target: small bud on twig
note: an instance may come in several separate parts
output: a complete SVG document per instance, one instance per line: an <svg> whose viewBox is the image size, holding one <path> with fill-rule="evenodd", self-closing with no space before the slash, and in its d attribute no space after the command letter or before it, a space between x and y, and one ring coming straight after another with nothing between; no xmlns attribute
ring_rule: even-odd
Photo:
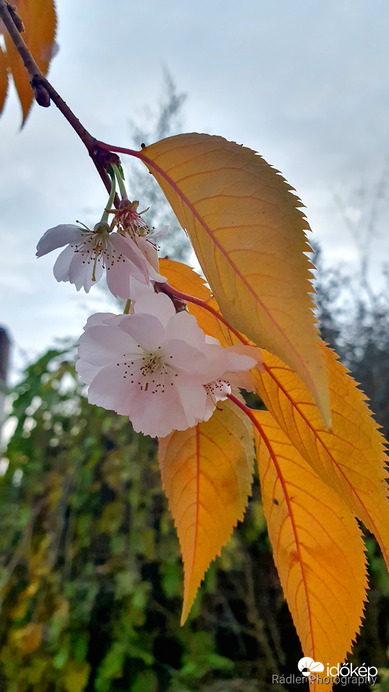
<svg viewBox="0 0 389 692"><path fill-rule="evenodd" d="M46 108L50 106L51 102L49 93L46 87L37 80L31 80L31 85L33 89L36 102L41 106Z"/></svg>
<svg viewBox="0 0 389 692"><path fill-rule="evenodd" d="M12 19L16 27L19 32L20 33L24 32L25 28L22 20L18 14L17 13L17 7L8 3L7 4L7 8Z"/></svg>

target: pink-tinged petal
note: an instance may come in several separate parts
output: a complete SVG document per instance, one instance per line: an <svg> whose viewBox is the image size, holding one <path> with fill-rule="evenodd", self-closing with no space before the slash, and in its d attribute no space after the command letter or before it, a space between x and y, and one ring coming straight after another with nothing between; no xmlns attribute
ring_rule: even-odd
<svg viewBox="0 0 389 692"><path fill-rule="evenodd" d="M228 352L228 349L226 349L225 359L225 363L226 371L245 371L255 367L257 363L256 359L252 358L251 356L238 354L232 352Z"/></svg>
<svg viewBox="0 0 389 692"><path fill-rule="evenodd" d="M157 283L163 283L167 282L167 278L162 275L158 272L157 273L150 263L148 266L150 280Z"/></svg>
<svg viewBox="0 0 389 692"><path fill-rule="evenodd" d="M68 244L76 244L82 241L83 235L83 231L75 225L59 225L46 231L37 244L37 249L36 256L40 257L52 251L53 250Z"/></svg>
<svg viewBox="0 0 389 692"><path fill-rule="evenodd" d="M164 393L153 394L144 391L137 397L134 409L129 416L135 431L150 435L152 437L164 437L174 430L183 430L190 427L187 420L186 414L180 401L175 387L171 387L171 393L168 389Z"/></svg>
<svg viewBox="0 0 389 692"><path fill-rule="evenodd" d="M185 411L187 422L187 427L192 427L197 424L197 422L205 420L207 399L206 391L202 385L196 382L187 382L182 378L177 378L177 382L176 385L182 405Z"/></svg>
<svg viewBox="0 0 389 692"><path fill-rule="evenodd" d="M159 262L157 250L154 244L145 238L138 236L136 240L141 252L146 259L148 267L148 271L150 280L155 281L159 283L164 283L167 279L159 273Z"/></svg>
<svg viewBox="0 0 389 692"><path fill-rule="evenodd" d="M117 233L112 233L110 236L110 242L117 253L121 253L132 263L131 272L135 279L143 283L147 283L149 279L149 274L146 260L136 244L130 237L126 238Z"/></svg>
<svg viewBox="0 0 389 692"><path fill-rule="evenodd" d="M250 370L249 371L239 372L226 372L225 375L226 378L230 384L236 387L242 388L249 392L256 392L256 382Z"/></svg>
<svg viewBox="0 0 389 692"><path fill-rule="evenodd" d="M136 240L138 246L140 251L154 270L157 272L159 267L158 256L157 250L154 244L149 241L145 238L138 236Z"/></svg>
<svg viewBox="0 0 389 692"><path fill-rule="evenodd" d="M159 228L155 228L151 229L148 235L148 237L153 238L151 239L165 237L167 234L169 230L169 225L164 225Z"/></svg>
<svg viewBox="0 0 389 692"><path fill-rule="evenodd" d="M80 359L94 365L103 366L118 362L122 363L127 360L132 355L137 358L141 352L133 338L120 329L108 326L91 326L80 337L78 350Z"/></svg>
<svg viewBox="0 0 389 692"><path fill-rule="evenodd" d="M231 388L229 384L222 380L217 380L205 386L204 389L207 395L206 408L204 420L209 420L215 409L218 401L225 400L231 392Z"/></svg>
<svg viewBox="0 0 389 692"><path fill-rule="evenodd" d="M103 271L102 262L99 256L94 267L94 259L91 259L90 255L79 253L75 253L70 263L69 272L69 281L75 286L78 291L83 287L86 293L88 293L93 285L101 278Z"/></svg>
<svg viewBox="0 0 389 692"><path fill-rule="evenodd" d="M128 300L130 296L130 262L126 262L121 265L116 265L107 268L106 278L108 287L113 296L120 298L124 300Z"/></svg>
<svg viewBox="0 0 389 692"><path fill-rule="evenodd" d="M85 361L81 360L77 360L75 366L77 372L80 380L84 384L89 385L93 380L101 369L100 366L93 365Z"/></svg>
<svg viewBox="0 0 389 692"><path fill-rule="evenodd" d="M189 375L194 375L202 380L201 375L207 379L209 368L209 362L207 356L201 351L197 347L193 347L184 340L174 339L167 342L164 349L166 354L166 363L175 369L183 372Z"/></svg>
<svg viewBox="0 0 389 692"><path fill-rule="evenodd" d="M207 343L202 346L201 350L207 359L208 366L204 373L199 374L199 380L203 384L216 380L222 377L226 371L226 367L229 361L226 356L226 349L222 347L218 343L212 344Z"/></svg>
<svg viewBox="0 0 389 692"><path fill-rule="evenodd" d="M255 346L246 346L242 344L239 344L225 348L228 354L238 354L247 358L248 357L254 361L247 369L259 366L261 369L261 365L263 362L263 358L260 349ZM229 369L235 369L234 367Z"/></svg>
<svg viewBox="0 0 389 692"><path fill-rule="evenodd" d="M227 374L236 371L247 371L257 364L257 360L249 356L234 352L234 347L224 348L217 344L212 344L206 343L203 348L203 352L208 356L209 367L206 381L202 380L203 384L222 378L228 379Z"/></svg>
<svg viewBox="0 0 389 692"><path fill-rule="evenodd" d="M209 336L210 335L205 335L205 343L208 344L215 344L220 346L220 342L217 338Z"/></svg>
<svg viewBox="0 0 389 692"><path fill-rule="evenodd" d="M73 249L69 245L61 252L56 261L53 268L53 272L55 277L58 282L67 281L69 280L69 269L71 261L74 255Z"/></svg>
<svg viewBox="0 0 389 692"><path fill-rule="evenodd" d="M134 309L134 314L145 313L152 315L156 315L163 326L166 326L171 317L176 314L174 306L171 300L165 295L161 293L158 294L147 291L141 294L135 304Z"/></svg>
<svg viewBox="0 0 389 692"><path fill-rule="evenodd" d="M116 412L121 415L129 415L134 406L134 401L137 397L137 388L130 385L129 380L126 374L126 366L120 364L119 366L111 365L104 367L96 376L93 380L89 388L88 395L88 402Z"/></svg>
<svg viewBox="0 0 389 692"><path fill-rule="evenodd" d="M95 313L89 317L85 326L83 330L87 330L89 327L96 326L102 326L110 324L115 324L117 320L123 316L121 315L115 315L112 313Z"/></svg>
<svg viewBox="0 0 389 692"><path fill-rule="evenodd" d="M163 341L164 335L164 330L158 318L151 315L142 313L144 314L125 315L120 323L120 330L131 336L135 343L140 345L143 350L147 352L152 352L157 351Z"/></svg>
<svg viewBox="0 0 389 692"><path fill-rule="evenodd" d="M130 277L130 298L132 302L132 307L134 307L134 303L139 299L142 293L146 292L150 292L154 293L154 289L153 285L149 282L148 284L144 284L139 282L132 277Z"/></svg>
<svg viewBox="0 0 389 692"><path fill-rule="evenodd" d="M182 311L173 315L166 326L166 332L171 339L182 339L199 348L203 348L205 341L205 336L203 330L198 325L195 317L184 311ZM220 346L220 344L216 339L216 343Z"/></svg>

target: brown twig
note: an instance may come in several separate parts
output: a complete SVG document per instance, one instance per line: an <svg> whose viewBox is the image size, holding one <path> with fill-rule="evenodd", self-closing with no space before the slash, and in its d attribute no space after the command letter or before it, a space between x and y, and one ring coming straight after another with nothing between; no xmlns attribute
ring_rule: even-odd
<svg viewBox="0 0 389 692"><path fill-rule="evenodd" d="M66 103L46 78L35 61L28 47L21 36L20 31L23 27L18 16L6 0L0 0L0 16L18 52L22 59L30 78L30 83L34 92L35 99L40 106L48 107L52 100L84 144L108 192L111 190L111 179L107 172L109 165L114 163L120 166L120 160L118 155L100 146L99 142L89 133ZM114 202L116 207L119 201L116 196Z"/></svg>

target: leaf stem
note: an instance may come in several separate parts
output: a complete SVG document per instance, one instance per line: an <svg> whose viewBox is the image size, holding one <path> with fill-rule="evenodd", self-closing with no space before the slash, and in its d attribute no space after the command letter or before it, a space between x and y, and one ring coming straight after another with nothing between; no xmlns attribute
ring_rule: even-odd
<svg viewBox="0 0 389 692"><path fill-rule="evenodd" d="M257 420L254 415L252 411L246 404L242 402L236 397L232 394L228 394L228 398L244 412L250 419L253 424L257 429L262 436L262 427Z"/></svg>
<svg viewBox="0 0 389 692"><path fill-rule="evenodd" d="M108 192L111 192L111 179L107 172L108 166L113 163L120 163L119 157L110 151L110 147L101 147L99 142L89 133L66 103L46 78L35 61L20 33L22 27L16 14L6 0L0 0L0 16L25 66L30 78L30 83L34 92L35 98L39 105L49 106L51 99L84 144ZM115 196L115 206L120 202Z"/></svg>

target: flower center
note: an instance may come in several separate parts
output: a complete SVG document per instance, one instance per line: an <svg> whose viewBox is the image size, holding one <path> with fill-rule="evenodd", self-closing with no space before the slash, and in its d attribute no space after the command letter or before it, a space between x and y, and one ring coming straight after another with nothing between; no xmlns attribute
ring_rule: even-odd
<svg viewBox="0 0 389 692"><path fill-rule="evenodd" d="M96 266L101 257L102 266L108 270L112 268L117 263L121 263L126 261L122 253L115 248L110 237L110 228L108 224L103 222L98 222L92 231L87 228L83 229L84 237L81 242L74 245L70 245L74 250L75 255L80 252L83 264L89 264L93 263L92 276L92 280L96 282Z"/></svg>
<svg viewBox="0 0 389 692"><path fill-rule="evenodd" d="M142 355L130 361L125 361L123 364L125 368L123 376L125 379L129 379L129 384L138 386L143 391L147 391L152 394L165 393L167 386L173 386L173 381L178 375L170 365L166 362L167 358L172 358L172 356L166 356L159 346L157 352L151 352L143 351Z"/></svg>

